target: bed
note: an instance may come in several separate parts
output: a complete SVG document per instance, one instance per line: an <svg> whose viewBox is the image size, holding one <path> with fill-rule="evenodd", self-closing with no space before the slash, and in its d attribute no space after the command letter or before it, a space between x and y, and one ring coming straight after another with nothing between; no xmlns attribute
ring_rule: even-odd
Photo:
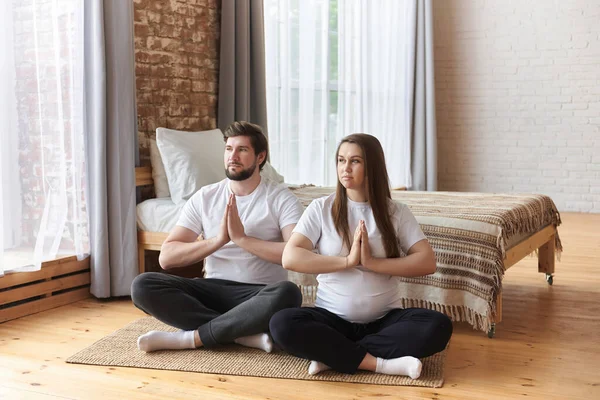
<svg viewBox="0 0 600 400"><path fill-rule="evenodd" d="M448 315L455 321L467 321L473 328L486 332L490 338L494 336L496 326L502 319L502 280L506 270L528 255L538 251L538 271L544 274L548 283L552 284L555 265L555 256L560 255L562 248L557 229L561 222L559 213L549 196L534 194L505 194L438 192L420 192L393 190L392 195L393 199L404 203L410 207L435 251L437 263L437 273L428 276L415 278L399 278L399 284L405 294L403 307L421 307L438 310ZM169 231L174 225L182 205L178 205L165 198L146 200L138 205L138 244L140 273L145 271L144 254L145 250L159 250ZM290 279L301 287L306 305L311 304L315 298L317 282L314 275L290 273ZM291 189L305 207L314 199L332 193L334 188L304 186ZM136 186L152 184L151 167L136 168Z"/></svg>

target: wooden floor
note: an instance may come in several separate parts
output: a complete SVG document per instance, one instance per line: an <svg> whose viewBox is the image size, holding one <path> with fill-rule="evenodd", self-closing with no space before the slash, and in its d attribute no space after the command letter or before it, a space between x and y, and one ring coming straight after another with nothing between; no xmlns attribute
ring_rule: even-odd
<svg viewBox="0 0 600 400"><path fill-rule="evenodd" d="M496 338L488 339L483 332L473 331L467 324L456 324L446 364L444 387L436 389L298 381L124 368L114 368L66 364L64 360L74 353L142 315L128 300L99 301L89 300L5 323L0 325L0 399L191 399L363 399L367 398L490 399L522 398L551 399L600 399L600 215L565 214L559 231L565 251L557 267L553 286L547 285L542 274L538 274L535 258L527 258L507 271L504 281L504 319L497 327Z"/></svg>

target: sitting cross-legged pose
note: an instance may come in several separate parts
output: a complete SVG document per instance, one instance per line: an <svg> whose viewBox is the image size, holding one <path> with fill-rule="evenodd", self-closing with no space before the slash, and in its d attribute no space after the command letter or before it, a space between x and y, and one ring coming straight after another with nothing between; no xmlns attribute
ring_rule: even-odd
<svg viewBox="0 0 600 400"><path fill-rule="evenodd" d="M162 246L159 261L162 268L166 270L185 266L204 260L205 279L191 279L155 272L142 273L132 282L132 300L137 307L168 325L181 329L177 332L150 331L138 338L138 349L148 352L165 349L211 348L221 344L236 343L270 352L273 345L268 332L269 320L275 312L288 307L299 307L303 298L298 287L287 280L287 271L280 266L283 249L303 211L301 204L286 186L261 177L260 172L268 157L268 143L259 126L245 122L234 122L224 133L225 142L224 161L227 178L220 182L203 187L186 202L176 225Z"/></svg>
<svg viewBox="0 0 600 400"><path fill-rule="evenodd" d="M297 272L318 274L317 300L314 308L289 308L277 312L270 321L270 332L276 344L289 353L310 360L309 374L315 374L329 368L345 373L355 373L358 369L393 375L404 375L416 379L420 376L422 365L420 359L444 350L452 334L452 322L446 315L435 311L417 308L400 309L401 299L396 277L416 277L434 273L436 269L435 255L413 214L406 205L394 202L391 198L383 150L380 143L375 137L365 134L353 134L344 138L337 149L337 167L338 181L336 193L313 201L303 214L283 252L283 267Z"/></svg>

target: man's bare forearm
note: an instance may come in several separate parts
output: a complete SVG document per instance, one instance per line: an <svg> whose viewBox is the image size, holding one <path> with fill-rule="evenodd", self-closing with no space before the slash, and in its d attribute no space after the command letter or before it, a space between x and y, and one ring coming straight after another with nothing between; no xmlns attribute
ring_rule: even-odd
<svg viewBox="0 0 600 400"><path fill-rule="evenodd" d="M262 259L272 263L281 265L282 261L282 255L286 242L280 242L266 241L249 236L245 236L235 241L235 242L239 247Z"/></svg>
<svg viewBox="0 0 600 400"><path fill-rule="evenodd" d="M159 257L159 263L163 269L167 270L187 266L198 262L202 260L213 253L224 245L215 238L190 242L186 242L172 241L163 243Z"/></svg>

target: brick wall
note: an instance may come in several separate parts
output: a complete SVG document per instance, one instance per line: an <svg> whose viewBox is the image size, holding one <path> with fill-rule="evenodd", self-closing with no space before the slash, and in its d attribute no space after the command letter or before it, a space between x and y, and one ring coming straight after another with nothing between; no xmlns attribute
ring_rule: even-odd
<svg viewBox="0 0 600 400"><path fill-rule="evenodd" d="M439 190L498 192L535 192L550 195L561 211L600 212L600 3L596 1L579 1L569 0L554 2L543 0L517 1L434 0L434 28L439 180Z"/></svg>
<svg viewBox="0 0 600 400"><path fill-rule="evenodd" d="M155 138L156 127L195 131L216 128L218 83L220 20L221 0L134 0L135 52L139 151L142 165L150 165L147 138ZM148 271L159 271L158 252L146 252L146 267ZM202 265L194 265L177 274L199 276ZM152 196L147 188L142 193L142 200Z"/></svg>
<svg viewBox="0 0 600 400"><path fill-rule="evenodd" d="M154 138L157 127L185 130L203 130L216 128L219 55L220 16L220 0L134 0L136 82L137 90L138 135L142 165L149 165L149 154L147 138Z"/></svg>

